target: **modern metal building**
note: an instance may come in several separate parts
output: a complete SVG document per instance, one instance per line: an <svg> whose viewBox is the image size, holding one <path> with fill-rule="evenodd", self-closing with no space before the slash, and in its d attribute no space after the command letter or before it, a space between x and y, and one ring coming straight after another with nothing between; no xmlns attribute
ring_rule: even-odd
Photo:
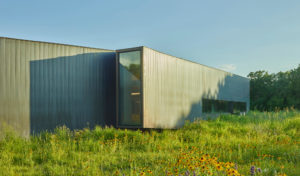
<svg viewBox="0 0 300 176"><path fill-rule="evenodd" d="M117 102L117 126L125 128L177 128L182 126L186 120L192 121L196 119L212 113L235 113L248 111L250 103L249 100L249 79L220 70L182 59L165 54L146 47L139 47L127 49L117 50L117 88L116 92Z"/></svg>
<svg viewBox="0 0 300 176"><path fill-rule="evenodd" d="M185 120L194 120L202 117L206 114L228 112L232 113L249 110L249 79L213 68L165 54L146 47L141 47L118 50L117 51L60 44L15 39L0 37L0 131L7 127L11 127L21 135L26 136L45 130L53 130L55 127L65 125L71 129L79 129L87 126L92 127L96 125L106 126L113 126L121 128L177 128L182 126Z"/></svg>

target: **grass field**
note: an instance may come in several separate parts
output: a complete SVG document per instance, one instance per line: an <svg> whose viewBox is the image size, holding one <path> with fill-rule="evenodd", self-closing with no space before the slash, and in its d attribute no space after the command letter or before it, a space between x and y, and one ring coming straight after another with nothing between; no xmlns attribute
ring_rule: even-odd
<svg viewBox="0 0 300 176"><path fill-rule="evenodd" d="M246 116L224 115L212 120L189 123L179 130L147 131L143 132L110 128L102 128L98 127L92 130L88 129L77 131L71 131L65 128L59 128L53 133L46 133L26 139L18 137L9 132L0 143L0 175L121 175L182 175L286 175L300 175L300 112L292 110L287 110L271 113L249 112Z"/></svg>

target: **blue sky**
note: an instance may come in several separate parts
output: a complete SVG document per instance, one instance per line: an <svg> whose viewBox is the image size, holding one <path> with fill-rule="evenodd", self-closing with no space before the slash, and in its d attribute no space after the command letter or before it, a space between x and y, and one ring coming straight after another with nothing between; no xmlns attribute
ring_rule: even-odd
<svg viewBox="0 0 300 176"><path fill-rule="evenodd" d="M96 0L74 1L53 0L49 1L33 0L0 0L0 36L87 46L109 49L118 49L139 46L143 45L175 56L187 59L210 66L224 69L231 72L245 76L251 71L264 70L271 72L285 71L297 67L300 62L300 0L197 0L193 1L171 0L114 0L104 1Z"/></svg>

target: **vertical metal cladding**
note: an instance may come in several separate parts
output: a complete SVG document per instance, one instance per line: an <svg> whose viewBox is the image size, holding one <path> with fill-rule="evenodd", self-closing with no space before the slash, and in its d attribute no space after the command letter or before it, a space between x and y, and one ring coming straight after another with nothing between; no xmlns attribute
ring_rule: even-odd
<svg viewBox="0 0 300 176"><path fill-rule="evenodd" d="M158 52L149 48L143 47L143 94L144 112L143 116L144 120L144 128L176 128L182 126L185 120L190 120L192 121L202 115L202 98L217 99L222 100L246 102L249 110L249 80L246 78L195 63Z"/></svg>
<svg viewBox="0 0 300 176"><path fill-rule="evenodd" d="M58 126L65 125L71 129L75 129L97 125L116 125L116 60L114 51L51 43L29 41L0 37L0 131L7 126L11 127L19 133L24 136L44 130L51 130ZM246 102L249 111L249 80L246 78L161 53L146 47L142 47L142 108L143 128L176 128L182 126L185 120L194 120L202 115L202 98L231 101Z"/></svg>
<svg viewBox="0 0 300 176"><path fill-rule="evenodd" d="M96 125L113 124L115 116L115 53L110 50L106 50L59 44L21 40L6 38L0 38L0 130L6 126L10 126L20 134L24 136L44 130L50 130L59 125L66 125L71 128L81 128L88 125L92 126Z"/></svg>

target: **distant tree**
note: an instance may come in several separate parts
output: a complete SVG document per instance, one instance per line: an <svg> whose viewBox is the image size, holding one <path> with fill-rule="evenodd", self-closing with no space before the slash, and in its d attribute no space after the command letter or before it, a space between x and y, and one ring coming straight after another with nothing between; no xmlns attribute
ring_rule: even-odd
<svg viewBox="0 0 300 176"><path fill-rule="evenodd" d="M292 100L290 100L293 105L298 109L300 109L300 63L298 67L298 68L295 69L291 71L290 76L291 81L290 86L290 93L293 98L290 99Z"/></svg>
<svg viewBox="0 0 300 176"><path fill-rule="evenodd" d="M270 74L265 71L258 71L249 73L248 76L250 79L250 93L251 109L254 109L262 111L269 111L273 110L277 108L282 109L288 107L294 107L300 110L300 64L298 68L285 72L281 72L274 74Z"/></svg>

